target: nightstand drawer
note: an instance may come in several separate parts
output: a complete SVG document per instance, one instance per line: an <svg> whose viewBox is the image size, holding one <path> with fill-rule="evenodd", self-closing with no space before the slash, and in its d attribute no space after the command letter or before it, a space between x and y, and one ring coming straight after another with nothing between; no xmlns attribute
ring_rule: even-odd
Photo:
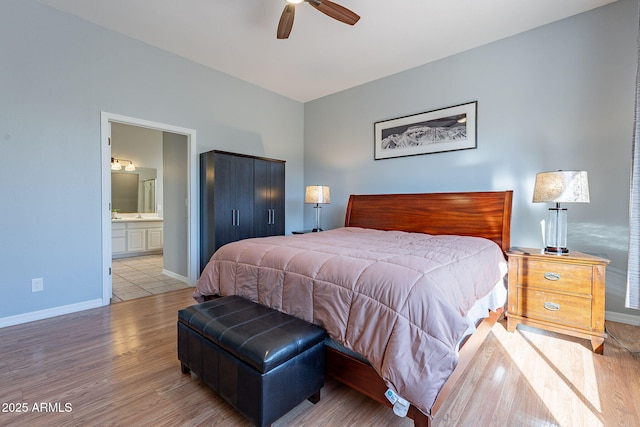
<svg viewBox="0 0 640 427"><path fill-rule="evenodd" d="M509 261L507 331L513 332L520 323L591 340L593 352L600 354L604 352L604 340L607 336L604 329L605 289L605 271L609 260L596 256L574 251L562 256L546 254L540 249L515 247L506 252Z"/></svg>
<svg viewBox="0 0 640 427"><path fill-rule="evenodd" d="M534 260L522 260L522 264L519 272L518 284L527 284L528 286L537 287L566 292L586 294L589 295L592 293L592 267L589 265L581 265L567 264L558 262Z"/></svg>
<svg viewBox="0 0 640 427"><path fill-rule="evenodd" d="M584 329L591 329L591 298L584 298L530 289L523 287L518 287L519 296L518 313L525 317L549 321L551 322Z"/></svg>

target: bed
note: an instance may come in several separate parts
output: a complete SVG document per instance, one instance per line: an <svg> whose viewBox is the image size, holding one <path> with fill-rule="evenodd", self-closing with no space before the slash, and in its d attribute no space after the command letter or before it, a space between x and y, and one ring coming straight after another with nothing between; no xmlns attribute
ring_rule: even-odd
<svg viewBox="0 0 640 427"><path fill-rule="evenodd" d="M236 294L323 326L339 346L327 346L327 374L378 401L392 406L385 396L389 389L411 402L408 413L416 425L429 425L430 419L451 390L500 314L503 302L495 298L482 309L489 315L479 323L474 334L465 339L469 313L477 309L475 301L488 299L495 290L504 289L503 279L506 272L504 253L509 247L512 191L494 192L371 195L351 195L347 206L344 228L319 233L242 240L219 248L205 268L193 295L199 302L211 296ZM464 344L458 353L458 346L464 338Z"/></svg>

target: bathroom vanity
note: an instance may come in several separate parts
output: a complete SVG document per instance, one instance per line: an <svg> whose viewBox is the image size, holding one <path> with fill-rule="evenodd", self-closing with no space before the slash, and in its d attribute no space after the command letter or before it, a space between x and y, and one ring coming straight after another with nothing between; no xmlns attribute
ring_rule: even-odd
<svg viewBox="0 0 640 427"><path fill-rule="evenodd" d="M151 254L162 253L163 249L163 220L160 218L134 218L123 217L118 219L112 219L112 254L113 258L120 258Z"/></svg>

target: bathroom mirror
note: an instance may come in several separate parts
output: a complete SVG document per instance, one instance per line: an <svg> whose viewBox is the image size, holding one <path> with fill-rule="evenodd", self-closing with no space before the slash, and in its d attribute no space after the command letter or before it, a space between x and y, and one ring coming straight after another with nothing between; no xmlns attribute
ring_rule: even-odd
<svg viewBox="0 0 640 427"><path fill-rule="evenodd" d="M142 211L143 213L156 212L156 188L157 178L147 179L143 180L143 190Z"/></svg>
<svg viewBox="0 0 640 427"><path fill-rule="evenodd" d="M120 213L156 213L156 193L157 171L155 168L136 167L136 171L128 172L123 170L117 171L111 171L111 196L112 210L116 210Z"/></svg>

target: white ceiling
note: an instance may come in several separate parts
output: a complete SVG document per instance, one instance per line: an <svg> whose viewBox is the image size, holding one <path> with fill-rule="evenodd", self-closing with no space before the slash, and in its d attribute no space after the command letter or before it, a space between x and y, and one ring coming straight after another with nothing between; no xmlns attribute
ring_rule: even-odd
<svg viewBox="0 0 640 427"><path fill-rule="evenodd" d="M84 19L301 102L305 102L371 81L610 3L616 0L333 0L361 15L360 21L352 27L332 19L305 3L297 5L294 25L289 40L276 40L276 27L285 4L284 0L38 0L43 3L78 16Z"/></svg>

